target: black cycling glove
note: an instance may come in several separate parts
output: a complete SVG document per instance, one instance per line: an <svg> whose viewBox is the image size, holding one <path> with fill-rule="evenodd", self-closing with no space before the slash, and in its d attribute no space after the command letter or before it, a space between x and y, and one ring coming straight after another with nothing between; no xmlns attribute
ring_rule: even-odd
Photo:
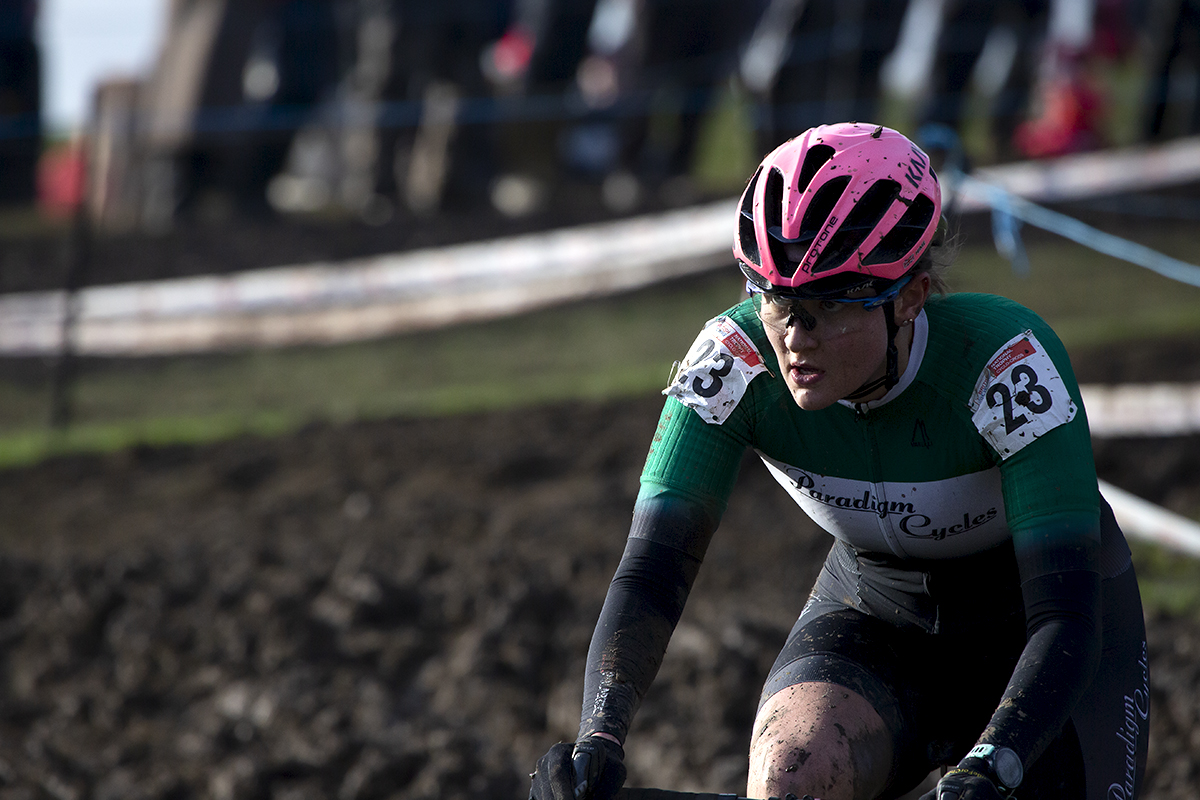
<svg viewBox="0 0 1200 800"><path fill-rule="evenodd" d="M611 800L622 786L626 776L626 769L623 763L624 754L621 746L605 738L593 736L575 743L557 743L538 762L532 780L529 800Z"/></svg>
<svg viewBox="0 0 1200 800"><path fill-rule="evenodd" d="M960 764L941 778L935 789L923 795L919 800L1006 800L994 782L983 774Z"/></svg>

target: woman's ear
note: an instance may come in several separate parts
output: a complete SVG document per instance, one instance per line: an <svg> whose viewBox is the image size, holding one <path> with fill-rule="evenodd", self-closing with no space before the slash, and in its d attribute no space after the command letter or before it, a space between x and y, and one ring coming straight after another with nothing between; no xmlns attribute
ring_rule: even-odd
<svg viewBox="0 0 1200 800"><path fill-rule="evenodd" d="M901 291L894 302L894 319L898 327L909 324L918 316L931 292L931 279L928 273L922 272L916 275Z"/></svg>

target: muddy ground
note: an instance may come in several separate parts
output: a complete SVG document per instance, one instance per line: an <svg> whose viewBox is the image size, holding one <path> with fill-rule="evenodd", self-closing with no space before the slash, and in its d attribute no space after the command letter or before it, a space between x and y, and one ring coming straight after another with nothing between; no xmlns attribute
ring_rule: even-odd
<svg viewBox="0 0 1200 800"><path fill-rule="evenodd" d="M591 627L623 545L641 466L661 402L651 396L599 404L574 404L436 420L394 420L310 427L291 437L268 441L249 438L204 446L146 447L108 456L74 456L0 474L0 798L112 799L146 798L338 798L524 798L532 762L554 741L572 737L578 718L581 671ZM630 783L712 791L742 790L749 730L760 684L805 595L830 540L805 519L759 464L749 461L661 673L644 705L629 745ZM1194 800L1200 781L1200 621L1156 616L1149 620L1153 702L1151 766L1144 798ZM1189 514L1200 508L1200 437L1172 440L1096 441L1100 474L1119 486ZM1200 380L1200 342L1179 339L1075 356L1081 380Z"/></svg>
<svg viewBox="0 0 1200 800"><path fill-rule="evenodd" d="M598 404L578 404L432 420L404 419L311 427L281 440L244 439L202 446L143 447L107 456L74 456L0 473L0 800L258 799L522 798L534 760L555 740L572 738L578 719L581 674L590 631L623 545L641 468L662 400L649 396ZM758 690L829 545L757 463L749 460L657 682L644 704L628 747L630 783L709 791L744 789L745 757ZM160 278L362 255L597 219L595 208L580 207L520 224L474 218L382 228L243 225L233 230L181 229L156 237L111 237L74 252L54 237L6 244L0 264L0 292ZM1144 798L1195 800L1200 782L1200 621L1156 616L1149 620L1153 702L1151 764ZM1200 436L1185 439L1096 441L1097 464L1103 479L1183 513L1200 516ZM1200 342L1180 338L1074 355L1081 382L1200 380Z"/></svg>

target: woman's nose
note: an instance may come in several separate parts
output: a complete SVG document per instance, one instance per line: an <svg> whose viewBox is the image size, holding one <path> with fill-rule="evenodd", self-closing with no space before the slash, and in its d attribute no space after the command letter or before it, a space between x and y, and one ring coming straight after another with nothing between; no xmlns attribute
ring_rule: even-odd
<svg viewBox="0 0 1200 800"><path fill-rule="evenodd" d="M792 352L797 352L815 347L818 341L814 333L817 327L816 325L809 327L801 324L799 320L795 320L785 328L783 340L786 348Z"/></svg>

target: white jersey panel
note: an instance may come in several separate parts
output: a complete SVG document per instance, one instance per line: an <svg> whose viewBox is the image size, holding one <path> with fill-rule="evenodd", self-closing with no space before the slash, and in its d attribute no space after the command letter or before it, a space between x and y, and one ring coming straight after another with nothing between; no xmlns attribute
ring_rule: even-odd
<svg viewBox="0 0 1200 800"><path fill-rule="evenodd" d="M941 559L969 555L999 544L1009 537L1004 508L999 467L931 482L878 483L820 475L759 454L771 473L807 515L828 532L861 551L889 554L907 558Z"/></svg>

